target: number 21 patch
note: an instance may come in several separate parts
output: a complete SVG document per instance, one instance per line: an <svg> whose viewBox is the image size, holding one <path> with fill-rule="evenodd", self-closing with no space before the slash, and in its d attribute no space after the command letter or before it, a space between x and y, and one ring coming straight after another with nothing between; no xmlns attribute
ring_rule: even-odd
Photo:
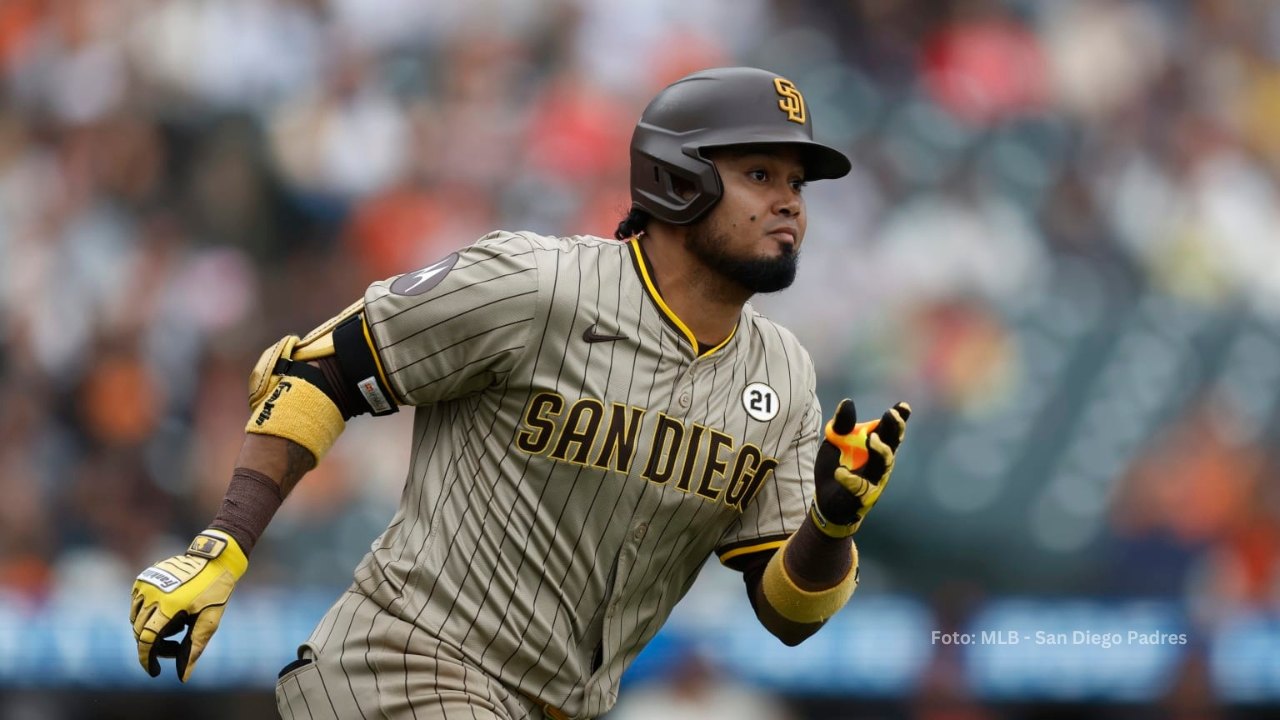
<svg viewBox="0 0 1280 720"><path fill-rule="evenodd" d="M776 392L769 385L759 382L755 382L746 386L742 395L742 402L746 411L753 419L764 422L774 419L778 415L780 402Z"/></svg>

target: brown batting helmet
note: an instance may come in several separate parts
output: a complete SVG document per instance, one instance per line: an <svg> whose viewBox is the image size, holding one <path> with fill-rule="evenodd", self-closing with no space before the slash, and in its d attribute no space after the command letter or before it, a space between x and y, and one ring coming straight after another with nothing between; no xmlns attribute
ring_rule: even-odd
<svg viewBox="0 0 1280 720"><path fill-rule="evenodd" d="M631 193L633 208L644 210L654 217L679 226L693 223L713 207L722 195L722 184L714 164L702 154L706 149L753 144L785 144L800 148L807 180L830 179L846 176L852 165L842 152L814 140L812 121L805 99L793 83L778 74L748 66L704 70L685 77L665 88L648 104L634 130L631 145ZM696 191L687 198L676 191L672 179L680 178L692 184Z"/></svg>

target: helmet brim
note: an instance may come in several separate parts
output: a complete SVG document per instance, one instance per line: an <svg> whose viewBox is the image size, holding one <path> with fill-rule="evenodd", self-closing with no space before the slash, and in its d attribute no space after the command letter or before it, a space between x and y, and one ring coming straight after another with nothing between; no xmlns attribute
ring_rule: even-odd
<svg viewBox="0 0 1280 720"><path fill-rule="evenodd" d="M810 181L842 178L852 170L851 161L845 154L834 148L815 141L791 139L778 139L774 133L762 133L757 137L739 135L730 142L699 142L698 151L713 149L757 145L787 146L796 148L801 153L801 160L805 167L805 180Z"/></svg>

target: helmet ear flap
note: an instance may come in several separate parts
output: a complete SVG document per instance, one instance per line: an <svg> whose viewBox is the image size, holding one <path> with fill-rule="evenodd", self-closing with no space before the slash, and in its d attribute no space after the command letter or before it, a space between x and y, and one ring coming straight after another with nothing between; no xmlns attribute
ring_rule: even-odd
<svg viewBox="0 0 1280 720"><path fill-rule="evenodd" d="M722 195L721 179L713 163L699 155L695 149L681 147L676 142L676 138L660 128L646 128L647 132L637 131L637 141L632 144L631 177L633 205L647 212L653 217L672 224L685 225L693 223L713 207Z"/></svg>

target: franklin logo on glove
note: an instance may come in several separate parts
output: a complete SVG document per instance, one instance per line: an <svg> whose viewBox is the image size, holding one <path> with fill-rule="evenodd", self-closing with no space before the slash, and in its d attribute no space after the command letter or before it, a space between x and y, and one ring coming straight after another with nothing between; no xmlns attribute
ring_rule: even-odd
<svg viewBox="0 0 1280 720"><path fill-rule="evenodd" d="M166 592L169 592L181 582L179 578L156 567L150 567L140 573L137 579L154 585Z"/></svg>

